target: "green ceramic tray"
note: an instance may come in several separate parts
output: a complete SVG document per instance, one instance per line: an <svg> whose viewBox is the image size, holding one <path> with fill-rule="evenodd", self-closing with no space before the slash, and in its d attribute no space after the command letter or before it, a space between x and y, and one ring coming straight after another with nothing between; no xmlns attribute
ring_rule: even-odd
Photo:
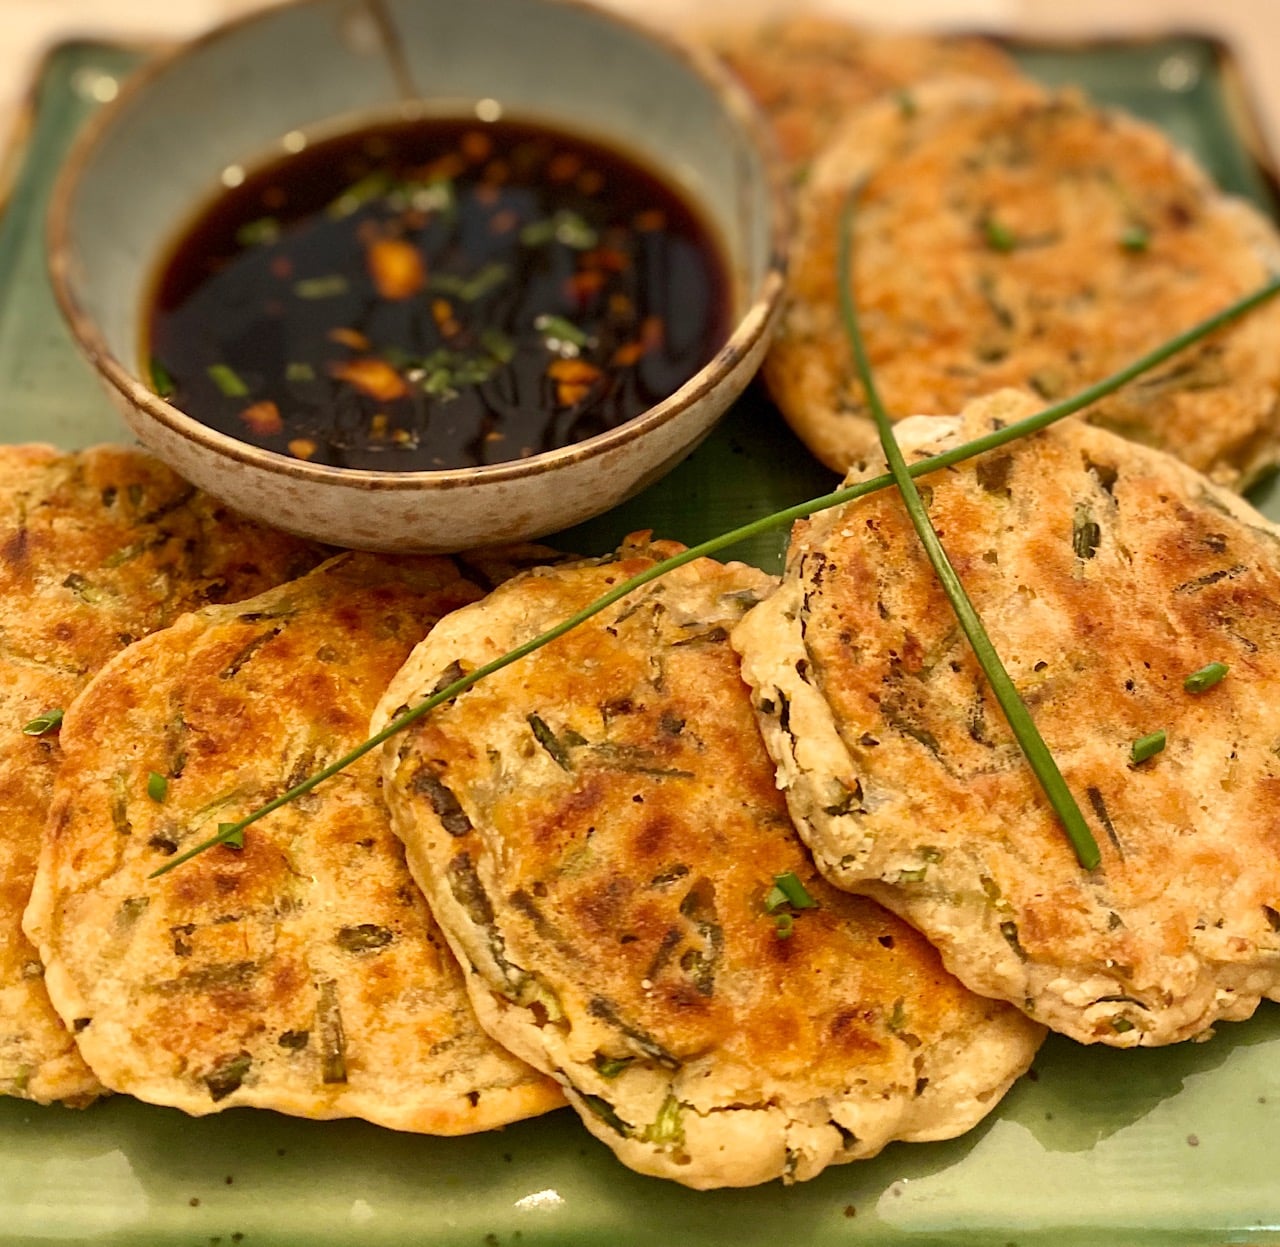
<svg viewBox="0 0 1280 1247"><path fill-rule="evenodd" d="M1272 1148L1280 1148L1280 1008L1265 1005L1251 1022L1223 1026L1211 1042L1136 1053L1092 1049L1051 1038L1025 1078L981 1128L948 1144L894 1145L874 1160L830 1170L810 1184L701 1194L629 1173L566 1112L481 1137L439 1140L398 1135L359 1123L311 1123L246 1109L198 1120L119 1097L80 1112L0 1099L0 1244L68 1243L229 1247L422 1244L428 1247L700 1247L804 1244L813 1247L1217 1247L1229 1243L1280 1243L1280 1188ZM7 440L42 439L70 446L121 438L124 432L61 328L42 270L42 222L49 186L71 138L110 82L140 59L135 51L79 42L54 51L40 73L31 130L0 232L0 431ZM1198 153L1224 185L1276 209L1245 118L1231 64L1218 47L1199 39L1171 38L1139 44L1017 50L1027 69L1049 82L1069 81L1152 118ZM672 475L637 500L565 537L564 544L586 552L603 551L630 529L645 527L691 542L830 487L833 479L809 459L758 392L743 400L714 437ZM741 553L776 566L780 541L775 536ZM1262 506L1280 519L1280 497L1263 492Z"/></svg>

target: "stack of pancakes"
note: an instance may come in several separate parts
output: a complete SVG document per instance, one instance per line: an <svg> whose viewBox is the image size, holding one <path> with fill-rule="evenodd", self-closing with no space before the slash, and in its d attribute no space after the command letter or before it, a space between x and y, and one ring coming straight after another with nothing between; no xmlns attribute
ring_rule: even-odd
<svg viewBox="0 0 1280 1247"><path fill-rule="evenodd" d="M309 793L166 874L156 871L347 752L408 707L553 625L680 548L639 533L607 558L567 559L535 546L437 559L334 553L249 524L131 450L0 452L0 566L8 712L0 976L0 1091L83 1104L105 1089L202 1114L241 1104L443 1134L491 1128L568 1103L629 1166L698 1188L806 1178L899 1140L945 1139L976 1124L1029 1065L1046 1029L1125 1048L1200 1037L1280 992L1280 733L1270 709L1280 677L1280 531L1229 492L1277 458L1275 312L1262 311L1091 414L920 480L932 519L1102 846L1102 866L1082 871L1036 785L892 491L797 525L781 582L745 565L698 560L645 585L543 649L479 682ZM781 407L820 457L859 479L879 462L836 318L833 230L839 204L857 189L857 284L873 354L909 460L945 449L1032 413L1260 282L1274 250L1271 227L1222 195L1146 127L1025 84L989 45L869 35L807 20L723 47L775 114L804 198L797 289L768 372ZM818 109L779 84L797 59L828 103ZM1160 729L1165 750L1135 763L1132 741ZM1199 693L1184 678L1213 661L1227 674ZM24 735L24 724L63 709L61 730ZM918 75L958 70L971 76L917 86Z"/></svg>

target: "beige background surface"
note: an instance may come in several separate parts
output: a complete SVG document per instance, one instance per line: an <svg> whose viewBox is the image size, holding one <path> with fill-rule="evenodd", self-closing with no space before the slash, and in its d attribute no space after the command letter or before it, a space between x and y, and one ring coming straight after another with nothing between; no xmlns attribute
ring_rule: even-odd
<svg viewBox="0 0 1280 1247"><path fill-rule="evenodd" d="M1178 28L1219 34L1232 44L1243 66L1249 90L1261 114L1272 151L1280 150L1280 0L891 0L814 0L813 6L884 24L983 27L1016 33L1075 35L1138 33ZM256 7L265 0L0 0L0 129L5 130L43 48L63 37L78 35L170 38L193 34L223 17ZM614 5L662 23L706 16L767 13L793 7L784 0L606 0Z"/></svg>

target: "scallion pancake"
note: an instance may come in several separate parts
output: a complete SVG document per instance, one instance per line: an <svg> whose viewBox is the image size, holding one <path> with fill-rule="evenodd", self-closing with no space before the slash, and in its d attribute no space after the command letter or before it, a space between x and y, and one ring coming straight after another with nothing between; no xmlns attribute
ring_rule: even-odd
<svg viewBox="0 0 1280 1247"><path fill-rule="evenodd" d="M313 1118L356 1116L397 1129L452 1135L489 1128L561 1105L558 1087L494 1044L475 1022L461 976L404 864L380 797L377 761L372 754L248 829L242 849L217 846L157 879L152 872L352 749L365 738L373 705L411 650L441 615L483 595L451 559L344 554L297 580L238 605L206 608L137 643L108 665L68 711L62 730L64 757L26 926L45 960L50 996L94 1071L108 1088L199 1115L245 1104Z"/></svg>
<svg viewBox="0 0 1280 1247"><path fill-rule="evenodd" d="M65 710L100 667L132 641L170 623L186 610L255 594L302 572L322 558L320 549L240 517L139 450L106 446L71 454L41 445L0 447L0 742L0 1085L0 1092L46 1102L85 1103L102 1089L78 1055L73 1039L48 1002L41 959L21 929L60 753L56 728L36 737L23 728L49 710Z"/></svg>
<svg viewBox="0 0 1280 1247"><path fill-rule="evenodd" d="M386 743L385 792L412 868L461 961L480 1021L507 1047L560 1080L587 1127L631 1167L699 1188L809 1179L830 1164L872 1155L893 1139L938 1139L958 1134L982 1118L1030 1062L1043 1031L1007 1005L980 999L958 985L923 938L873 902L843 893L822 881L790 824L726 635L747 609L772 590L772 579L749 567L699 560L636 592L549 646L484 680ZM543 630L679 547L639 540L611 559L528 572L441 622L395 680L382 706L382 717Z"/></svg>

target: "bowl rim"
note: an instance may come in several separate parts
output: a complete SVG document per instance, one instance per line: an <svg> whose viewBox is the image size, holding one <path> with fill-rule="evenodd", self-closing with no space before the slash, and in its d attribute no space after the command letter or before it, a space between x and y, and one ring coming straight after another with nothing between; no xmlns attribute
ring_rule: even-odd
<svg viewBox="0 0 1280 1247"><path fill-rule="evenodd" d="M81 351L103 380L134 408L179 438L221 458L278 477L368 491L443 490L533 477L616 451L677 418L724 383L767 333L780 310L787 279L792 220L791 198L772 129L744 86L712 51L590 0L528 0L540 4L581 11L661 48L704 82L760 155L768 229L763 269L727 339L711 359L670 396L614 428L560 448L494 464L410 471L389 471L315 464L261 448L215 430L162 399L112 353L96 321L78 301L74 272L76 253L70 237L71 208L86 168L101 139L150 84L208 48L287 11L306 7L324 0L285 0L238 15L154 56L128 76L115 98L92 117L75 140L55 183L47 217L46 260L55 299ZM386 19L379 0L362 0L361 8L386 32Z"/></svg>

